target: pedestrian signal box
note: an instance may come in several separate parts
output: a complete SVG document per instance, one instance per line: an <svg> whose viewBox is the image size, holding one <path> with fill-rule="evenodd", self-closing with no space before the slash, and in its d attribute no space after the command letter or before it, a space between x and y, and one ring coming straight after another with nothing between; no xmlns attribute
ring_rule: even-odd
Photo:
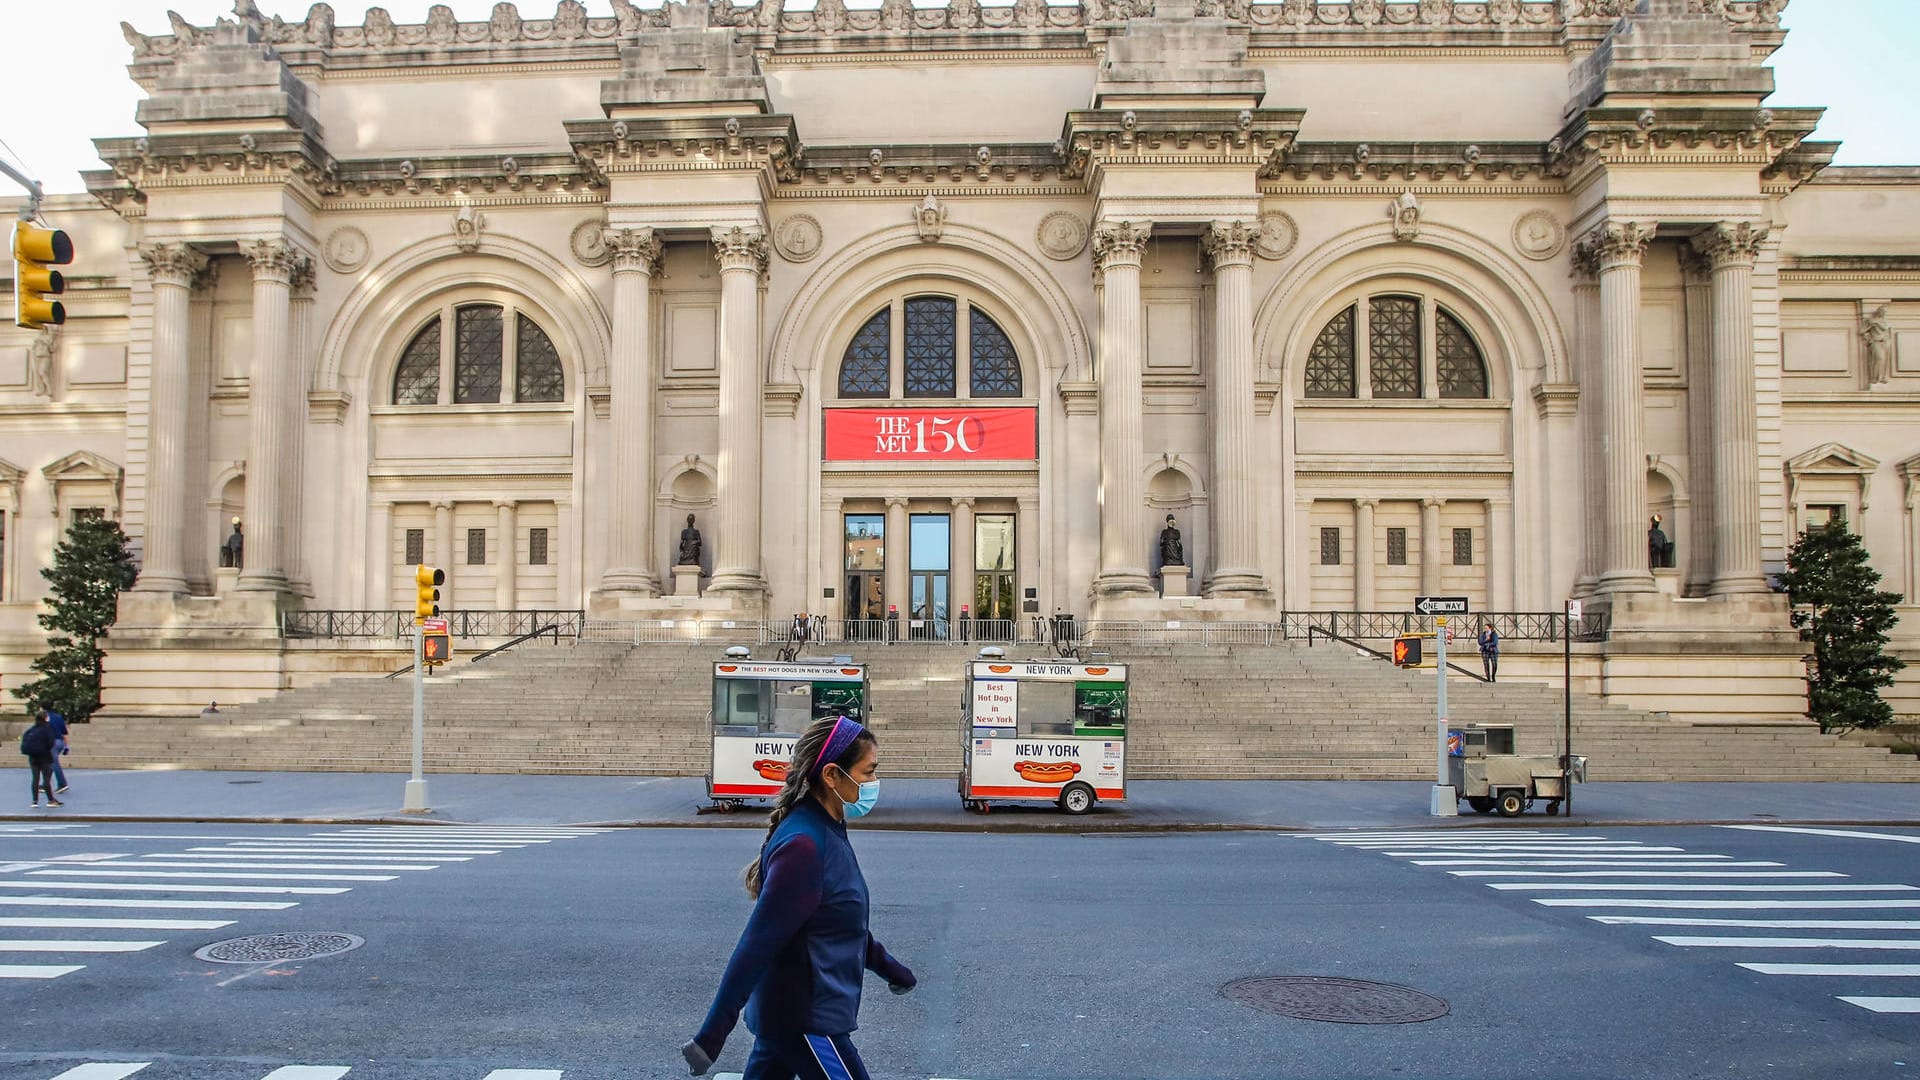
<svg viewBox="0 0 1920 1080"><path fill-rule="evenodd" d="M450 637L446 632L439 633L424 633L422 643L423 661L429 665L446 664L450 659Z"/></svg>
<svg viewBox="0 0 1920 1080"><path fill-rule="evenodd" d="M1418 636L1403 636L1395 639L1392 645L1392 662L1399 667L1417 667L1422 665L1423 655L1422 639Z"/></svg>

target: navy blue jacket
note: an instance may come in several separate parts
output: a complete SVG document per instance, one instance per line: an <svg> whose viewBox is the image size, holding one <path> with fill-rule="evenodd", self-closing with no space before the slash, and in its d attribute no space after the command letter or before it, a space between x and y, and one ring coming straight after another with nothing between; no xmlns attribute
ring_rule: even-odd
<svg viewBox="0 0 1920 1080"><path fill-rule="evenodd" d="M790 1034L841 1035L856 1029L864 970L872 970L896 986L913 986L913 972L889 955L868 931L868 890L844 827L811 797L793 806L762 849L762 892L737 945L696 1041L716 1058L744 1005L748 1028L759 1036Z"/></svg>

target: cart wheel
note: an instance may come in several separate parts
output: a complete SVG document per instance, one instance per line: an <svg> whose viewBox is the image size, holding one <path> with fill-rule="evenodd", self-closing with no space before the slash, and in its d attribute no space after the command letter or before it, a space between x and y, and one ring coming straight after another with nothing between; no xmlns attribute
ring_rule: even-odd
<svg viewBox="0 0 1920 1080"><path fill-rule="evenodd" d="M1491 814L1495 808L1495 802L1493 798L1482 796L1469 796L1466 800L1470 808L1478 814Z"/></svg>
<svg viewBox="0 0 1920 1080"><path fill-rule="evenodd" d="M1560 812L1560 800L1550 800L1546 802L1545 813L1549 816L1558 816Z"/></svg>
<svg viewBox="0 0 1920 1080"><path fill-rule="evenodd" d="M1527 804L1527 799L1522 792L1515 790L1510 790L1501 793L1498 797L1496 806L1500 815L1506 817L1517 817L1523 812Z"/></svg>
<svg viewBox="0 0 1920 1080"><path fill-rule="evenodd" d="M1067 786L1063 791L1059 799L1060 808L1066 813L1072 815L1081 815L1089 811L1096 801L1093 790L1084 783L1075 783Z"/></svg>

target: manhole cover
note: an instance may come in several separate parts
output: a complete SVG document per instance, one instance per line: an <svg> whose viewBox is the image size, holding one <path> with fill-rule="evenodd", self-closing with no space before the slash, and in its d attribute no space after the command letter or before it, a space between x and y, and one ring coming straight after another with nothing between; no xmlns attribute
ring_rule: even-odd
<svg viewBox="0 0 1920 1080"><path fill-rule="evenodd" d="M194 955L201 960L223 963L248 964L312 959L344 953L362 947L364 940L354 935L339 933L313 933L298 932L247 936L214 943L197 950Z"/></svg>
<svg viewBox="0 0 1920 1080"><path fill-rule="evenodd" d="M1294 976L1290 977L1260 977L1237 980L1222 987L1221 995L1250 1007L1289 1017L1328 1022L1358 1024L1398 1024L1428 1021L1447 1015L1450 1007L1445 1000L1401 985L1336 977Z"/></svg>

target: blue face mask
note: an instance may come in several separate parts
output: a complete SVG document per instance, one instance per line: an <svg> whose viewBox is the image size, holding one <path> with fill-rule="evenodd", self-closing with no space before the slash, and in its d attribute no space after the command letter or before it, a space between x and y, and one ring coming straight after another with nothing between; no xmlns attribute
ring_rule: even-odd
<svg viewBox="0 0 1920 1080"><path fill-rule="evenodd" d="M859 794L856 801L849 802L842 798L846 818L853 819L863 817L872 811L877 803L879 792L879 780L859 784ZM834 794L839 798L837 790Z"/></svg>

